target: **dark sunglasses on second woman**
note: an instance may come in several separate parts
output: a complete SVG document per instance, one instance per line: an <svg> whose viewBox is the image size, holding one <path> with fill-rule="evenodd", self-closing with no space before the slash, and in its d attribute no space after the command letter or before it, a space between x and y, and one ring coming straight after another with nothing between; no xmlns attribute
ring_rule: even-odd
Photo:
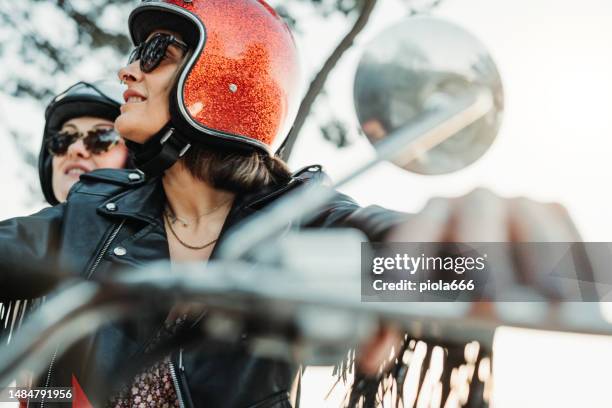
<svg viewBox="0 0 612 408"><path fill-rule="evenodd" d="M177 39L172 35L164 33L156 33L146 41L138 45L132 52L128 60L128 65L139 59L141 72L150 73L158 67L166 54L167 50L170 45L174 45L181 49L183 52L187 52L188 48L187 44Z"/></svg>
<svg viewBox="0 0 612 408"><path fill-rule="evenodd" d="M121 138L117 132L112 128L102 128L100 129L91 130L85 134L76 132L61 131L54 134L47 140L47 148L50 154L57 156L63 155L67 153L69 146L82 137L85 148L92 154L100 154L108 151L113 147L118 144Z"/></svg>

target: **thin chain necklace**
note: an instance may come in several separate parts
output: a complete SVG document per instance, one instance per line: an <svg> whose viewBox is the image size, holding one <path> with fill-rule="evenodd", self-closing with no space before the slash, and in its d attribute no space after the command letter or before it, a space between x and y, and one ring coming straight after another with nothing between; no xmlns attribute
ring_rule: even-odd
<svg viewBox="0 0 612 408"><path fill-rule="evenodd" d="M177 220L181 223L183 227L188 227L190 224L176 215L169 205L166 205L166 209L164 213L169 221L173 225ZM198 216L194 221L198 220L205 216L209 215L215 212L224 206L232 200L231 196L230 199L223 202L217 206Z"/></svg>
<svg viewBox="0 0 612 408"><path fill-rule="evenodd" d="M179 238L178 234L177 234L172 225L173 223L168 217L168 213L164 211L164 217L166 220L169 228L172 234L177 240L180 244L186 248L193 250L199 250L204 249L212 245L217 242L218 238L215 239L201 246L195 246L188 244Z"/></svg>

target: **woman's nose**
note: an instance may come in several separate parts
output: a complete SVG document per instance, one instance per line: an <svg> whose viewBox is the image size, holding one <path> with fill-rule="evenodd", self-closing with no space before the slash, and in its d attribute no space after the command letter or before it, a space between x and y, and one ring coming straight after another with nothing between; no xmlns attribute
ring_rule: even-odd
<svg viewBox="0 0 612 408"><path fill-rule="evenodd" d="M143 75L140 69L140 65L139 60L137 60L121 68L118 72L118 77L120 81L124 83L135 82L141 80Z"/></svg>
<svg viewBox="0 0 612 408"><path fill-rule="evenodd" d="M82 158L86 159L91 157L91 153L88 151L83 142L83 138L80 138L77 140L68 147L67 155L68 153L69 158L73 159L77 159Z"/></svg>

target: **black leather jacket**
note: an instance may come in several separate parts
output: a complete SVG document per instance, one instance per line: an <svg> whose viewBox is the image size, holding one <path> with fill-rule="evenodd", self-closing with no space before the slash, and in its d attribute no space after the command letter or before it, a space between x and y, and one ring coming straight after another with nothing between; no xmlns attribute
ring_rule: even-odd
<svg viewBox="0 0 612 408"><path fill-rule="evenodd" d="M141 267L147 263L170 258L162 217L165 201L164 191L159 179L146 180L136 171L105 169L82 175L81 180L71 191L67 202L51 208L47 208L32 216L12 219L0 223L0 268L4 270L21 270L25 264L45 264L46 268L68 271L88 279L95 279L125 267ZM172 355L172 369L175 375L175 386L182 402L188 407L291 407L289 394L296 375L296 369L284 363L255 358L238 347L210 354L196 349L182 350ZM72 373L95 372L95 376L111 376L121 360L125 361L140 352L159 326L141 330L133 330L120 325L112 325L98 332L88 344L90 352L82 360L82 367L66 367L59 358L51 369L49 381L42 384L48 386L65 386ZM361 208L348 197L339 194L310 225L316 227L356 227L365 232L371 240L380 240L392 225L400 221L404 215L375 207ZM237 197L220 235L220 242L229 228L301 184L320 181L325 177L318 166L312 166L294 175L290 183L275 186L253 195ZM95 381L84 381L82 385L86 394L95 386Z"/></svg>

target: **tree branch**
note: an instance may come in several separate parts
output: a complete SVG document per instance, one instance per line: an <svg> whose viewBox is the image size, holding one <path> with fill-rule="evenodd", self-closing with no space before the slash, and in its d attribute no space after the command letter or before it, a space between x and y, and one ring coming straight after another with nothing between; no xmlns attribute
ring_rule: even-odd
<svg viewBox="0 0 612 408"><path fill-rule="evenodd" d="M131 41L125 34L119 34L109 33L99 27L92 17L98 16L95 12L90 16L79 12L74 9L69 1L63 0L57 0L56 4L61 9L76 23L79 28L79 37L84 33L88 33L92 41L91 47L97 48L109 45L123 53L127 53L131 46Z"/></svg>
<svg viewBox="0 0 612 408"><path fill-rule="evenodd" d="M280 153L281 159L288 160L290 156L298 136L306 120L317 97L320 93L329 75L342 56L353 44L356 37L363 29L366 25L378 0L366 0L357 19L352 28L345 36L330 55L319 72L312 81L307 92L300 105L295 122Z"/></svg>

